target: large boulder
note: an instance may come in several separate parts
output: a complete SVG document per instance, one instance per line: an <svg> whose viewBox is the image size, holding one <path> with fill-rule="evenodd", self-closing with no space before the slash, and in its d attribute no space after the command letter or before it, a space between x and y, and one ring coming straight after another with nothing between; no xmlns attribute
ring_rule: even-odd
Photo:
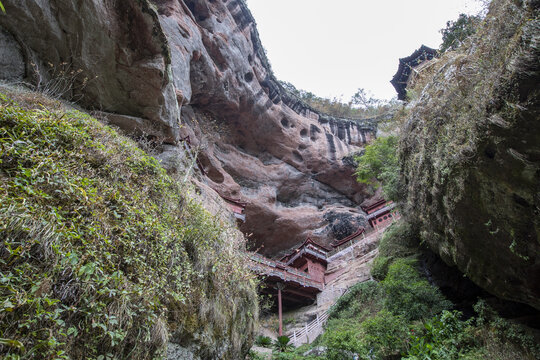
<svg viewBox="0 0 540 360"><path fill-rule="evenodd" d="M475 283L498 297L525 303L540 310L540 88L540 22L538 1L518 1L494 0L483 26L467 45L457 51L447 53L424 75L414 92L420 95L412 102L400 146L405 194L404 214L419 227L422 238L448 264L455 265Z"/></svg>

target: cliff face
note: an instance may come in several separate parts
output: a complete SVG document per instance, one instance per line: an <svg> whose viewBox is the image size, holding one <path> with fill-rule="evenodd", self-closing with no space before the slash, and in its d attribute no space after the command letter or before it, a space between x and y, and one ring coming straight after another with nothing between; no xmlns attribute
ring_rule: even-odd
<svg viewBox="0 0 540 360"><path fill-rule="evenodd" d="M423 84L414 90L418 95L411 105L400 147L406 203L403 213L420 228L422 238L447 264L455 265L475 283L499 297L524 303L540 309L540 183L539 62L540 21L538 1L514 1L496 0L491 4L489 13L483 26L467 46L457 51L445 54L421 80Z"/></svg>
<svg viewBox="0 0 540 360"><path fill-rule="evenodd" d="M83 107L98 110L100 116L128 131L163 145L161 156L172 169L183 138L188 136L193 147L199 150L198 160L208 176L205 181L219 193L247 201L246 222L241 229L252 235L256 245L265 244L264 253L273 254L286 249L310 236L327 243L338 237L343 237L365 223L364 214L354 208L366 198L365 189L352 178L353 166L342 159L374 137L377 120L360 122L333 118L318 113L285 91L272 74L251 15L243 1L166 0L88 1L83 2L52 0L40 2L25 0L16 6L6 4L9 15L0 17L1 39L10 50L3 63L19 70L16 78L38 83L42 89L52 88L68 69L76 72L65 95L78 99Z"/></svg>

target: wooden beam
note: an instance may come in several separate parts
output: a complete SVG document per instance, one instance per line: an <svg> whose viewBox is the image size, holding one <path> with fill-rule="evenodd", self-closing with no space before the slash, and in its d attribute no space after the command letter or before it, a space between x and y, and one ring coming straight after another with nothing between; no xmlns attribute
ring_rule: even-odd
<svg viewBox="0 0 540 360"><path fill-rule="evenodd" d="M285 287L283 290L283 293L286 294L288 293L296 295L307 298L311 300L315 300L316 298L316 294L314 294L303 292L293 289L289 287ZM277 289L277 287L271 286L268 288Z"/></svg>

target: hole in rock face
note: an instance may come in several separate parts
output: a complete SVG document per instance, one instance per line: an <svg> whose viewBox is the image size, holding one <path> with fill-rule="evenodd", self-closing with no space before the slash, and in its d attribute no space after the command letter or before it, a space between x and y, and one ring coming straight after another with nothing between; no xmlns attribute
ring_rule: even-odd
<svg viewBox="0 0 540 360"><path fill-rule="evenodd" d="M298 147L299 150L304 150L308 147L306 145L302 144L301 143Z"/></svg>
<svg viewBox="0 0 540 360"><path fill-rule="evenodd" d="M251 63L253 62L253 58L252 55L248 55L248 62Z"/></svg>
<svg viewBox="0 0 540 360"><path fill-rule="evenodd" d="M282 126L286 128L289 128L290 124L288 120L285 118L284 117L281 121Z"/></svg>
<svg viewBox="0 0 540 360"><path fill-rule="evenodd" d="M303 162L303 158L299 152L295 151L292 152L293 157L296 161Z"/></svg>
<svg viewBox="0 0 540 360"><path fill-rule="evenodd" d="M493 159L495 158L496 153L496 149L492 146L488 146L484 151L485 154L488 158Z"/></svg>
<svg viewBox="0 0 540 360"><path fill-rule="evenodd" d="M246 73L244 77L247 82L251 82L253 79L253 73L249 72L247 73Z"/></svg>
<svg viewBox="0 0 540 360"><path fill-rule="evenodd" d="M215 168L213 167L212 167L208 170L207 174L210 179L216 183L221 184L219 183L223 183L224 179L224 177L222 173Z"/></svg>
<svg viewBox="0 0 540 360"><path fill-rule="evenodd" d="M307 129L303 129L300 131L300 135L303 137L307 137L308 131Z"/></svg>

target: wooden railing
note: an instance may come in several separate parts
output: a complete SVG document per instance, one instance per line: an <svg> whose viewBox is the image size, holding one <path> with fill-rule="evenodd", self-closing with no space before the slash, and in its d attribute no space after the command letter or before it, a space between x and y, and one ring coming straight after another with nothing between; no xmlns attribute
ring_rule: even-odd
<svg viewBox="0 0 540 360"><path fill-rule="evenodd" d="M287 336L291 339L291 343L296 347L306 343L311 343L319 336L324 332L324 326L328 320L329 314L329 310L325 310L321 315L317 314L316 318L311 322L305 325L302 329L294 331ZM349 288L343 288L342 292L340 297L344 295L349 292Z"/></svg>
<svg viewBox="0 0 540 360"><path fill-rule="evenodd" d="M347 248L351 247L376 233L380 233L385 230L388 226L399 219L400 219L399 213L395 212L393 217L393 221L391 223L387 223L384 227L371 228L365 231L345 244L339 246L327 253L327 259L330 260L330 258L342 251L346 250Z"/></svg>
<svg viewBox="0 0 540 360"><path fill-rule="evenodd" d="M250 268L257 273L269 276L275 276L280 278L284 281L293 281L305 287L311 287L316 288L321 291L325 288L322 282L315 280L308 274L298 270L281 262L271 260L260 255L256 254L251 254L250 257L251 262L250 264Z"/></svg>
<svg viewBox="0 0 540 360"><path fill-rule="evenodd" d="M321 315L317 315L315 320L310 323L305 325L305 327L288 335L290 339L292 344L296 347L306 343L310 343L315 340L318 336L322 334L324 327L329 315L328 311L326 311Z"/></svg>

